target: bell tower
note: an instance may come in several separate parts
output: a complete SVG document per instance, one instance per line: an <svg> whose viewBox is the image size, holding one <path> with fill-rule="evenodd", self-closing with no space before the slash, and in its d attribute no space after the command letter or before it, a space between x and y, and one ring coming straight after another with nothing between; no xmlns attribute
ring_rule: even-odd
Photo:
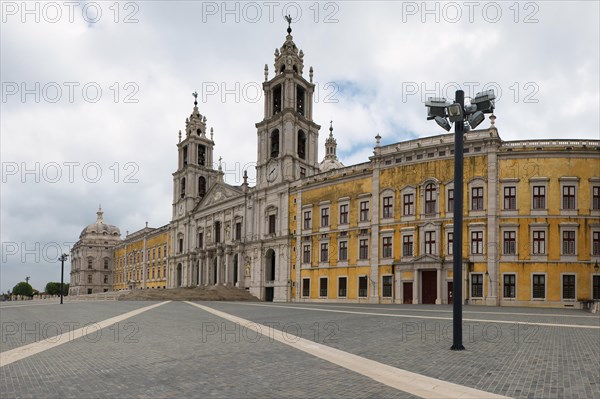
<svg viewBox="0 0 600 399"><path fill-rule="evenodd" d="M213 168L213 156L214 144L212 127L210 133L210 138L207 137L206 118L198 112L197 93L192 93L195 99L193 111L185 123L185 138L182 139L182 134L179 130L178 155L178 168L173 174L173 221L189 213L204 196L208 190L217 179L217 172Z"/></svg>
<svg viewBox="0 0 600 399"><path fill-rule="evenodd" d="M314 86L313 81L313 68L309 69L309 82L303 77L304 63L304 54L295 44L291 34L292 28L288 26L286 39L281 48L275 50L275 75L269 80L268 66L265 64L263 85L264 97L264 119L256 124L258 140L257 173L257 186L264 187L292 181L318 173L318 137L320 126L312 121ZM287 21L291 25L291 18L286 16Z"/></svg>

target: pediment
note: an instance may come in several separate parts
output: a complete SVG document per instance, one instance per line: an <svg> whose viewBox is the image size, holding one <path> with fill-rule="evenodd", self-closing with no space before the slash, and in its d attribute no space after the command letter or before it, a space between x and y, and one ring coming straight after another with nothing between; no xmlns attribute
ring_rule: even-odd
<svg viewBox="0 0 600 399"><path fill-rule="evenodd" d="M230 200L241 196L244 194L243 191L235 187L225 184L226 183L217 182L211 187L204 197L198 204L194 209L194 211L199 209L221 204Z"/></svg>
<svg viewBox="0 0 600 399"><path fill-rule="evenodd" d="M439 256L430 254L424 254L414 258L413 261L415 263L439 263L443 260Z"/></svg>

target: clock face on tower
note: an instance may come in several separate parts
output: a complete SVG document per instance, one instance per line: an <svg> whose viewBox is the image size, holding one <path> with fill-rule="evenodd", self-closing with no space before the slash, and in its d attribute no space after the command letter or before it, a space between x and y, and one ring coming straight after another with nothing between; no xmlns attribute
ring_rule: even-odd
<svg viewBox="0 0 600 399"><path fill-rule="evenodd" d="M270 161L267 165L266 174L266 178L269 183L273 182L277 179L279 171L279 165L277 161Z"/></svg>

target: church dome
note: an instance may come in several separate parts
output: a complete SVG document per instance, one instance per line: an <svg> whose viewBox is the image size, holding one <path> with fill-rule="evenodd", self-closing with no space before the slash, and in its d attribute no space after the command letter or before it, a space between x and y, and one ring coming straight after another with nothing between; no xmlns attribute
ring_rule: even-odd
<svg viewBox="0 0 600 399"><path fill-rule="evenodd" d="M115 238L120 239L120 229L113 225L107 224L103 222L103 212L100 207L97 213L97 219L96 223L91 224L85 227L80 234L80 238L87 238L93 235L102 237L111 238Z"/></svg>
<svg viewBox="0 0 600 399"><path fill-rule="evenodd" d="M326 153L324 158L319 165L320 172L324 172L345 167L338 159L337 154L337 142L333 135L333 128L331 120L329 131L330 131L329 136L326 140L325 145Z"/></svg>
<svg viewBox="0 0 600 399"><path fill-rule="evenodd" d="M334 169L343 168L344 166L339 160L335 159L325 159L320 163L319 168L321 172L324 172L329 171Z"/></svg>

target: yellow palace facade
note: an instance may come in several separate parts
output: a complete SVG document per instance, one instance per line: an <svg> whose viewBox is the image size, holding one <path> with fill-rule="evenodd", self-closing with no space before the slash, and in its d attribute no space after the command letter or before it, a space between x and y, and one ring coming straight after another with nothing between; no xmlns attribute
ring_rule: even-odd
<svg viewBox="0 0 600 399"><path fill-rule="evenodd" d="M453 211L453 135L449 134L380 146L380 136L368 163L334 169L300 181L290 191L291 269L291 297L295 301L452 304L454 282L452 273ZM472 304L534 306L581 306L582 302L600 298L600 275L597 264L600 259L600 141L594 140L501 141L492 116L490 129L473 131L466 134L464 165L463 290L465 302Z"/></svg>

